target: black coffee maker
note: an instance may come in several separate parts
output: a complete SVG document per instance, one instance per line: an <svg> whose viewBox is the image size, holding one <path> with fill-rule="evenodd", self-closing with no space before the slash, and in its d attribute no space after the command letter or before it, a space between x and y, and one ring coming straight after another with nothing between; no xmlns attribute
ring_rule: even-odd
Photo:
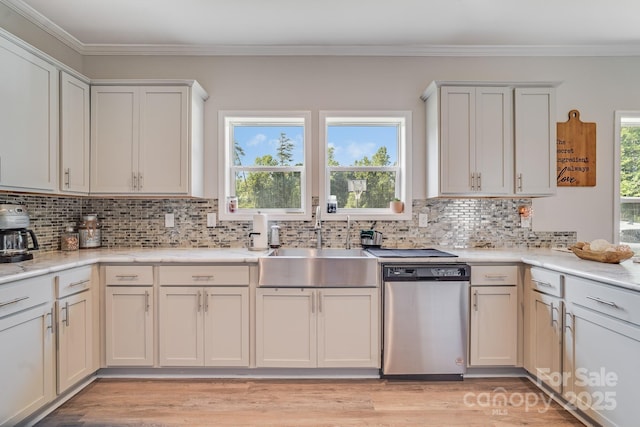
<svg viewBox="0 0 640 427"><path fill-rule="evenodd" d="M23 206L11 204L0 204L0 263L17 262L33 259L33 255L28 251L40 249L34 232L28 228L30 221L27 211ZM29 246L29 237L31 240L31 246Z"/></svg>

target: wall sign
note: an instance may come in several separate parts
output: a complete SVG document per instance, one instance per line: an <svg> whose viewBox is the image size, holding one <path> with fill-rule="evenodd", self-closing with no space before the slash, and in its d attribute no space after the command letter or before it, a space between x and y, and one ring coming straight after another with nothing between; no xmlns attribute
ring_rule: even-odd
<svg viewBox="0 0 640 427"><path fill-rule="evenodd" d="M596 186L596 123L584 123L580 121L580 114L578 110L572 110L568 113L569 121L562 123L557 123L557 186Z"/></svg>

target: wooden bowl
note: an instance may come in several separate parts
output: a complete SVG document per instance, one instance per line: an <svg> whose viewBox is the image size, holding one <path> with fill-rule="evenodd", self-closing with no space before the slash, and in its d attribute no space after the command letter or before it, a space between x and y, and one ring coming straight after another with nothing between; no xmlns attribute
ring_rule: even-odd
<svg viewBox="0 0 640 427"><path fill-rule="evenodd" d="M602 251L598 252L589 250L585 250L581 249L576 246L571 246L569 249L577 256L582 259L589 260L606 263L619 263L634 256L634 251Z"/></svg>

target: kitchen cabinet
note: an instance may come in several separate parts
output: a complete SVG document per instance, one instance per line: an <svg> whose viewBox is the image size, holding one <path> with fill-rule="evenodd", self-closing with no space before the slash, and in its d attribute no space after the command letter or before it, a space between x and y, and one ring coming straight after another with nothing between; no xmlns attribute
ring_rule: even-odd
<svg viewBox="0 0 640 427"><path fill-rule="evenodd" d="M574 405L602 425L611 426L635 425L640 414L637 403L637 385L640 380L640 373L637 368L637 357L640 352L640 299L639 293L568 275L565 282L566 302L564 346L564 385L563 396L569 403Z"/></svg>
<svg viewBox="0 0 640 427"><path fill-rule="evenodd" d="M149 367L154 365L155 347L156 340L154 335L155 309L153 270L153 266L106 266L105 271L105 280L106 284L105 297L105 349L107 366L145 366Z"/></svg>
<svg viewBox="0 0 640 427"><path fill-rule="evenodd" d="M304 367L379 367L379 316L378 288L324 288L320 289L302 288L259 288L256 292L256 365L260 367L283 367L287 368Z"/></svg>
<svg viewBox="0 0 640 427"><path fill-rule="evenodd" d="M90 178L89 171L90 155L90 89L87 83L63 71L60 74L60 190L63 192L88 194Z"/></svg>
<svg viewBox="0 0 640 427"><path fill-rule="evenodd" d="M96 81L91 90L91 176L90 189L92 194L175 195L203 196L204 169L203 156L204 102L208 96L196 81L159 85L129 85L123 82Z"/></svg>
<svg viewBox="0 0 640 427"><path fill-rule="evenodd" d="M556 191L556 157L557 147L556 139L555 88L515 88L515 153L516 195L536 196L554 195Z"/></svg>
<svg viewBox="0 0 640 427"><path fill-rule="evenodd" d="M469 361L470 366L515 366L518 361L518 266L473 266L471 270L471 297Z"/></svg>
<svg viewBox="0 0 640 427"><path fill-rule="evenodd" d="M506 195L511 193L511 177L513 146L511 128L511 95L509 87L470 87L442 86L441 91L441 140L440 165L441 193L455 195L501 194Z"/></svg>
<svg viewBox="0 0 640 427"><path fill-rule="evenodd" d="M161 366L249 366L249 266L160 266L160 291L159 354Z"/></svg>
<svg viewBox="0 0 640 427"><path fill-rule="evenodd" d="M52 400L55 395L55 366L54 362L55 344L55 326L53 300L52 276L41 276L36 278L22 280L0 286L0 362L0 375L3 385L0 389L0 426L13 426Z"/></svg>
<svg viewBox="0 0 640 427"><path fill-rule="evenodd" d="M93 308L92 266L65 271L56 276L57 310L57 345L58 349L57 366L57 393L61 394L71 387L97 370L97 366L94 362L94 326L96 319Z"/></svg>
<svg viewBox="0 0 640 427"><path fill-rule="evenodd" d="M427 144L427 197L465 196L470 197L511 196L515 195L538 196L551 195L555 193L555 103L553 83L542 85L530 83L442 82L431 83L421 98L426 102Z"/></svg>
<svg viewBox="0 0 640 427"><path fill-rule="evenodd" d="M58 182L58 132L59 73L57 67L4 38L0 36L0 61L3 75L0 84L0 142L0 188L7 190L43 192L57 192Z"/></svg>
<svg viewBox="0 0 640 427"><path fill-rule="evenodd" d="M564 326L563 319L564 302L562 297L564 275L535 267L528 270L529 276L526 292L528 309L526 329L529 338L525 341L525 367L528 371L558 394L562 393L562 339Z"/></svg>

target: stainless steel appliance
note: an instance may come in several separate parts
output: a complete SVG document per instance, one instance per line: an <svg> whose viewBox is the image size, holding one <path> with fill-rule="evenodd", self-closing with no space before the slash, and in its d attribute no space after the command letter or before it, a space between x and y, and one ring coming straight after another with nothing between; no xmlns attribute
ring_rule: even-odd
<svg viewBox="0 0 640 427"><path fill-rule="evenodd" d="M470 267L465 264L424 263L407 263L383 264L383 301L384 311L382 376L386 378L411 378L441 380L462 380L466 371L467 357L467 333L469 298Z"/></svg>
<svg viewBox="0 0 640 427"><path fill-rule="evenodd" d="M378 248L382 245L383 233L370 229L372 230L362 230L360 233L361 245L365 248Z"/></svg>
<svg viewBox="0 0 640 427"><path fill-rule="evenodd" d="M39 248L37 240L33 231L28 229L30 221L26 208L20 205L8 204L0 204L0 263L17 262L33 259L33 255L27 251L31 250L35 250ZM29 239L31 239L31 246L29 246Z"/></svg>

